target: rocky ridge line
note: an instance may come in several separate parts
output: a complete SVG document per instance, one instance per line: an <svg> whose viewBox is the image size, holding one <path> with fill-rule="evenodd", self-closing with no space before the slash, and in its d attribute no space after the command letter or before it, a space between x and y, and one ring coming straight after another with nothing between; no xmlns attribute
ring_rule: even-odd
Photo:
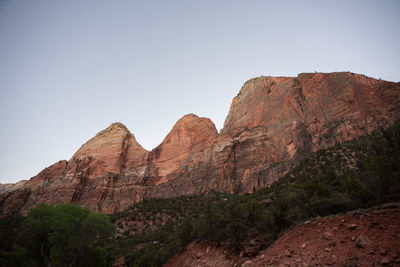
<svg viewBox="0 0 400 267"><path fill-rule="evenodd" d="M116 123L99 133L82 146L69 161L61 161L47 168L31 179L18 186L9 186L0 193L0 216L16 212L24 213L39 202L56 203L71 202L107 213L119 212L136 202L150 198L163 198L208 192L212 190L231 193L246 193L269 185L314 151L370 133L374 130L388 127L400 118L400 83L388 82L346 72L333 73L306 73L293 77L260 77L248 80L234 99L222 130L219 135L210 119L190 114L180 119L160 145L151 151L145 151L123 124Z"/></svg>

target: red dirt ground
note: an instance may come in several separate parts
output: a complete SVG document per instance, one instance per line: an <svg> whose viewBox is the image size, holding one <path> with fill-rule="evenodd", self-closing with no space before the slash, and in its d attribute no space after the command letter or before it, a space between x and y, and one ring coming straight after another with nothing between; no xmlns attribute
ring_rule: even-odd
<svg viewBox="0 0 400 267"><path fill-rule="evenodd" d="M186 247L185 251L177 255L164 265L168 267L181 266L400 266L400 211L399 204L395 204L396 208L364 211L329 217L324 218L300 225L286 232L269 248L260 252L255 258L244 258L214 245L192 242Z"/></svg>

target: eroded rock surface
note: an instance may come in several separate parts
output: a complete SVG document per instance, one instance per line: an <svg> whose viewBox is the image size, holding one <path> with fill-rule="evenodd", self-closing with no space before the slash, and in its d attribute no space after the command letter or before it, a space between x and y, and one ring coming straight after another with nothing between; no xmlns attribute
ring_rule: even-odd
<svg viewBox="0 0 400 267"><path fill-rule="evenodd" d="M211 190L233 193L246 193L269 185L314 151L370 133L374 130L388 127L400 118L400 83L388 82L346 72L336 73L311 73L301 74L296 77L261 77L248 80L233 101L223 128L219 134L211 120L190 114L180 119L160 145L151 151L143 149L126 127L120 123L115 123L91 139L79 149L69 161L61 161L47 168L30 180L16 185L2 185L0 193L0 212L2 216L15 212L25 212L39 202L55 203L70 202L108 213L122 211L131 204L147 198L164 198L187 194L205 193Z"/></svg>

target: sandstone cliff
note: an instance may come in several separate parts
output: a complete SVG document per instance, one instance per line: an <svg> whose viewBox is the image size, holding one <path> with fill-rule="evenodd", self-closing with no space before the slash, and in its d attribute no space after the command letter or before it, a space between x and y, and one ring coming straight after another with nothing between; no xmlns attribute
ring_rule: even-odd
<svg viewBox="0 0 400 267"><path fill-rule="evenodd" d="M315 73L301 74L296 77L261 77L248 80L234 99L222 130L219 134L211 120L190 114L180 119L160 145L151 151L147 151L140 146L126 127L120 123L115 123L99 133L80 148L69 161L60 161L42 171L30 180L15 186L8 186L0 192L0 212L2 216L15 212L25 213L28 209L40 202L54 203L69 202L75 203L108 213L122 211L131 204L146 198L163 198L186 194L206 193L211 190L233 193L246 193L268 185L285 173L312 152L371 132L377 129L386 128L400 118L400 83L388 82L346 72L340 73Z"/></svg>

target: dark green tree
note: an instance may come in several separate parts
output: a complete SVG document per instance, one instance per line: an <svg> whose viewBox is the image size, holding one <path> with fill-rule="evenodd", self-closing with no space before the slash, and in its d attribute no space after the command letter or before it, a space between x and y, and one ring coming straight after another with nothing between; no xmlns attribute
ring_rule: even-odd
<svg viewBox="0 0 400 267"><path fill-rule="evenodd" d="M55 207L45 204L41 204L31 210L22 225L22 238L29 255L36 260L39 264L62 266L102 266L106 265L106 253L104 249L106 241L114 234L114 226L111 222L108 216L73 204L60 204Z"/></svg>

